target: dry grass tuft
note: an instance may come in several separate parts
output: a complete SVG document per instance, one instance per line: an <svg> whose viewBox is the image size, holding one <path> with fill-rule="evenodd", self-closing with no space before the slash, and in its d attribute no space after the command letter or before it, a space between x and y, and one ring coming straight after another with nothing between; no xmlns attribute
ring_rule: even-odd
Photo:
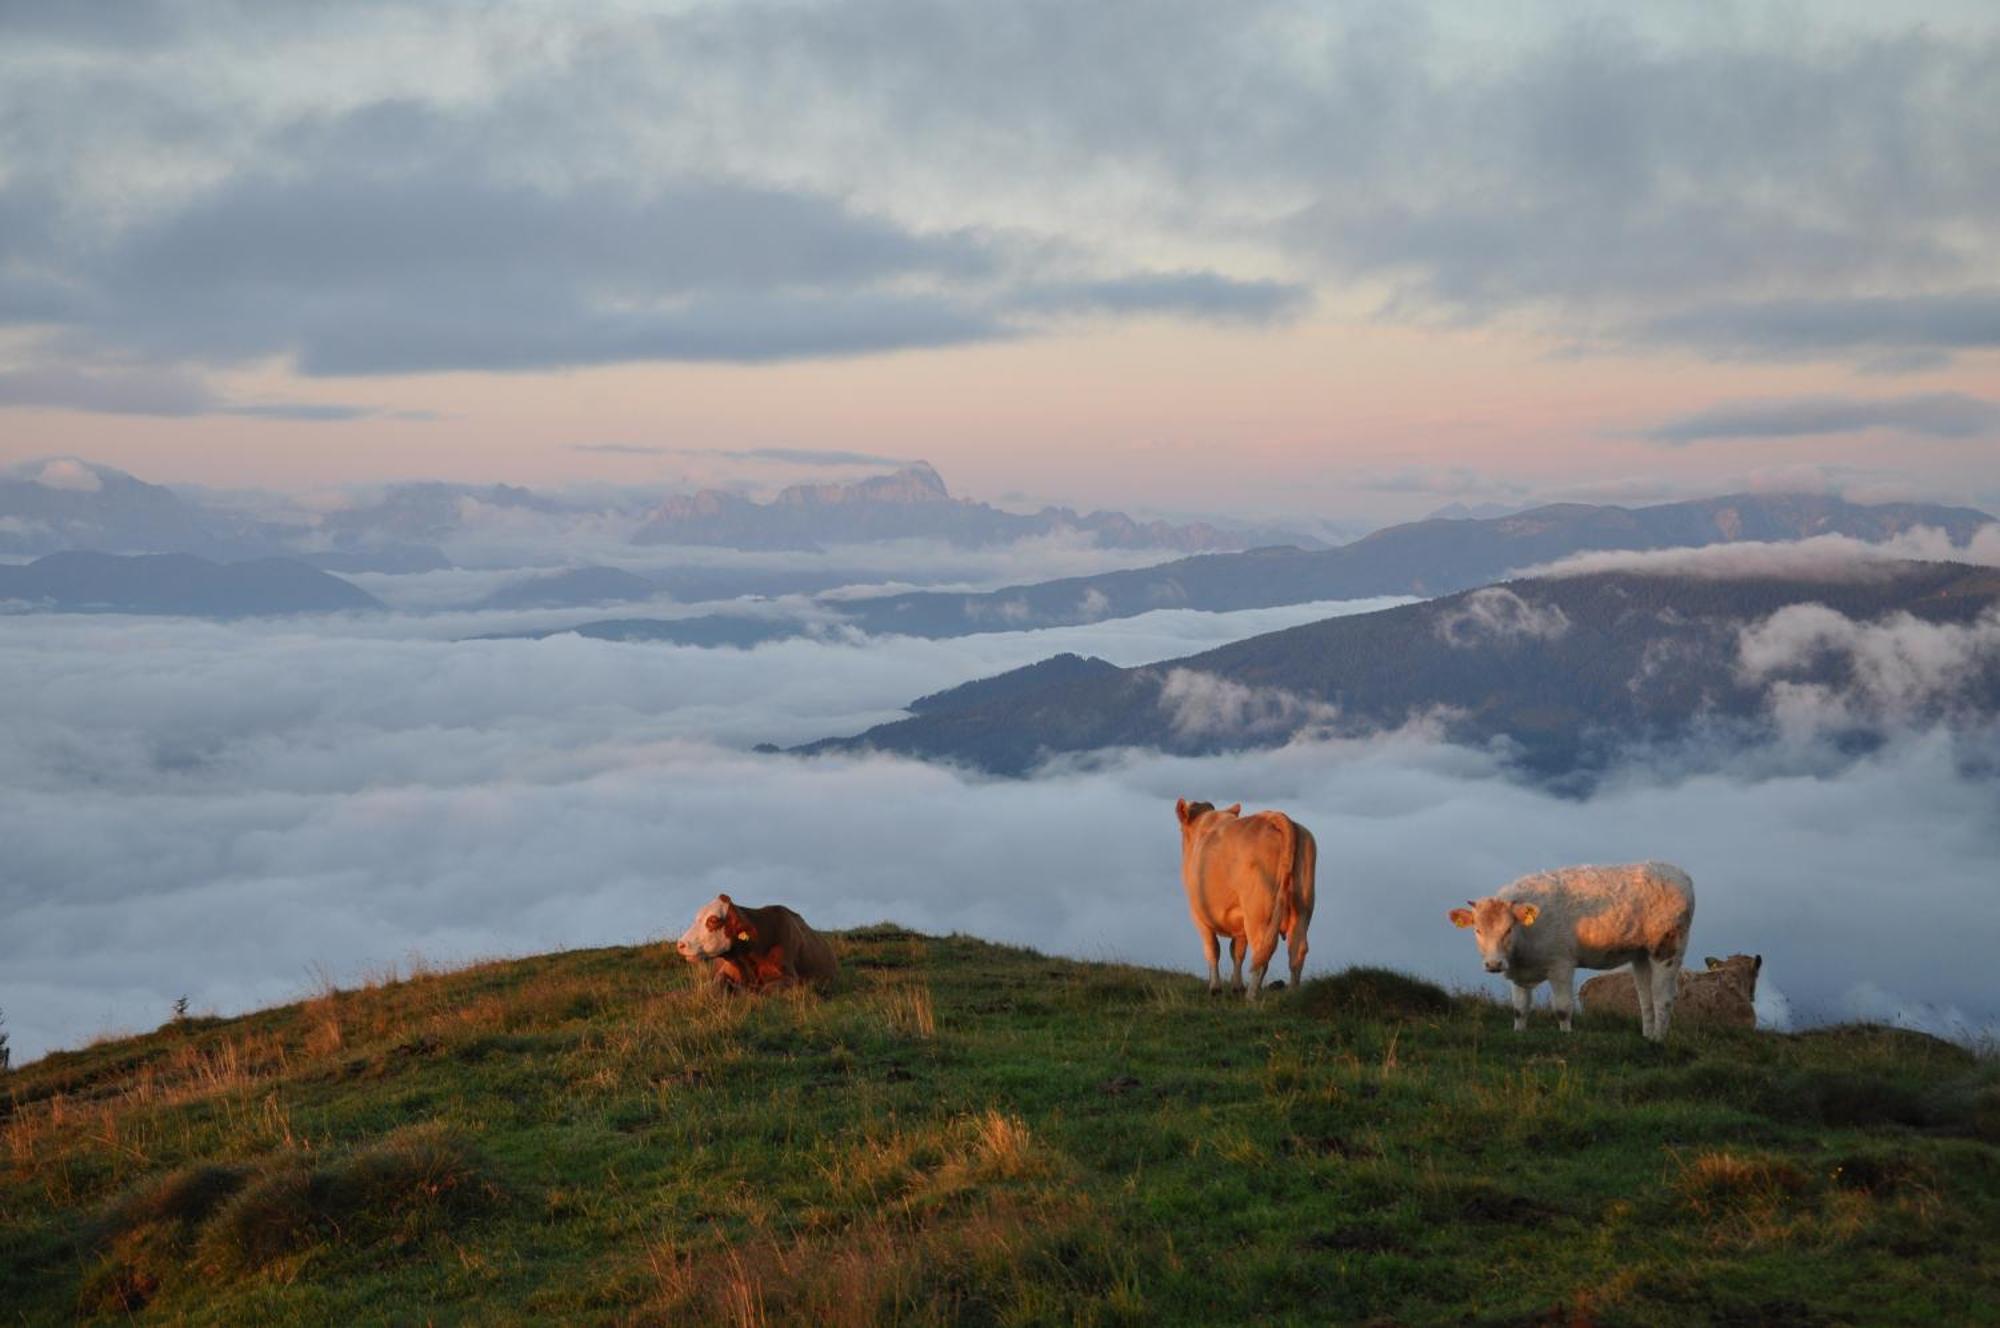
<svg viewBox="0 0 2000 1328"><path fill-rule="evenodd" d="M897 986L885 994L886 1016L889 1027L899 1036L919 1040L929 1040L937 1034L934 1005L930 988L925 985Z"/></svg>
<svg viewBox="0 0 2000 1328"><path fill-rule="evenodd" d="M1035 1294L1025 1268L1038 1248L1062 1242L1087 1244L1081 1213L1026 1205L1000 1196L970 1211L931 1215L920 1222L899 1214L864 1218L838 1231L781 1239L765 1231L717 1251L678 1250L662 1241L647 1252L651 1286L645 1321L718 1323L747 1328L777 1323L808 1323L835 1328L866 1328L889 1322L919 1323L1043 1318L1031 1312ZM1025 1313L995 1313L1010 1304Z"/></svg>
<svg viewBox="0 0 2000 1328"><path fill-rule="evenodd" d="M1684 1164L1672 1185L1684 1203L1705 1218L1748 1214L1767 1214L1808 1188L1809 1178L1799 1167L1783 1159L1747 1156L1726 1150L1703 1152Z"/></svg>

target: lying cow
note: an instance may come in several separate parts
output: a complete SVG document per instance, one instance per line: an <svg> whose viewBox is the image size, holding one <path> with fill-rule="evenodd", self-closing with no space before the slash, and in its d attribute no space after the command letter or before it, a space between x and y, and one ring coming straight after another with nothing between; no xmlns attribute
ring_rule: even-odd
<svg viewBox="0 0 2000 1328"><path fill-rule="evenodd" d="M1682 1022L1748 1028L1756 1027L1755 990L1761 967L1761 956L1736 954L1725 959L1705 958L1706 971L1679 971L1674 1008ZM1589 979L1578 989L1578 996L1585 1011L1606 1011L1630 1015L1637 1011L1637 988L1631 974L1614 972Z"/></svg>
<svg viewBox="0 0 2000 1328"><path fill-rule="evenodd" d="M754 991L796 982L812 983L823 988L833 982L839 968L831 946L794 911L781 905L747 908L737 906L725 892L701 909L677 944L678 952L691 963L706 966L716 987Z"/></svg>
<svg viewBox="0 0 2000 1328"><path fill-rule="evenodd" d="M1208 965L1210 994L1220 991L1218 936L1228 936L1234 968L1233 989L1244 991L1243 964L1246 947L1253 965L1247 998L1256 1000L1279 941L1288 937L1291 981L1297 987L1308 950L1307 931L1315 904L1316 841L1308 830L1280 812L1268 811L1241 817L1241 803L1218 811L1211 803L1180 800L1176 808L1182 835L1182 876L1194 925L1201 937Z"/></svg>
<svg viewBox="0 0 2000 1328"><path fill-rule="evenodd" d="M1562 1031L1571 1031L1576 968L1611 969L1631 963L1643 1036L1662 1041L1669 1025L1694 912L1694 886L1685 871L1663 862L1564 868L1523 877L1490 896L1449 912L1455 926L1473 929L1487 972L1505 974L1513 985L1514 1029L1524 1030L1534 988L1546 979Z"/></svg>

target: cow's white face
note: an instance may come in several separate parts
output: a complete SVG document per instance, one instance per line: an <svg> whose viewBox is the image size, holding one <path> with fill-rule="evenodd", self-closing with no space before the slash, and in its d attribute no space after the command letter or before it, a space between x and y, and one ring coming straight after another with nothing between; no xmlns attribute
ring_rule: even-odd
<svg viewBox="0 0 2000 1328"><path fill-rule="evenodd" d="M737 939L732 928L732 922L738 922L735 907L727 894L722 894L699 910L690 926L677 943L677 951L690 962L717 957L728 951Z"/></svg>
<svg viewBox="0 0 2000 1328"><path fill-rule="evenodd" d="M1536 905L1490 897L1468 903L1468 907L1450 910L1449 918L1457 927L1472 929L1486 972L1505 973L1512 967L1514 951L1524 929L1534 924L1539 911Z"/></svg>

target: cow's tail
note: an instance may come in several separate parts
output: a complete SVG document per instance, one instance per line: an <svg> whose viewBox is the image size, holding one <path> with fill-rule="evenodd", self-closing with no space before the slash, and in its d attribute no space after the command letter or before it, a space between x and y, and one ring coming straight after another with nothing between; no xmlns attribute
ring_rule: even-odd
<svg viewBox="0 0 2000 1328"><path fill-rule="evenodd" d="M1299 901L1297 880L1299 827L1288 815L1278 813L1283 825L1283 845L1281 850L1278 875L1280 906L1277 912L1280 921L1279 932L1280 937L1289 936L1296 925Z"/></svg>

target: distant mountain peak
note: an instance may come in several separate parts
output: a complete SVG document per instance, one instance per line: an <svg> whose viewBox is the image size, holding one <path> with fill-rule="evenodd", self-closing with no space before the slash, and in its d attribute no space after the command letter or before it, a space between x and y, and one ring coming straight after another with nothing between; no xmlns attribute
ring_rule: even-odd
<svg viewBox="0 0 2000 1328"><path fill-rule="evenodd" d="M954 496L937 470L928 462L916 461L889 472L854 481L792 485L765 504L715 490L668 499L654 508L634 536L634 543L707 545L748 549L801 549L893 539L938 539L962 546L985 546L1057 534L1081 533L1106 548L1159 548L1191 553L1243 548L1256 540L1203 523L1138 522L1123 513L1098 511L1081 516L1069 508L1047 507L1031 515L1006 511L983 502Z"/></svg>
<svg viewBox="0 0 2000 1328"><path fill-rule="evenodd" d="M953 500L941 476L929 463L919 461L886 475L871 477L850 483L799 484L787 487L776 497L775 504L783 506L837 506L860 503L901 504L948 502Z"/></svg>

